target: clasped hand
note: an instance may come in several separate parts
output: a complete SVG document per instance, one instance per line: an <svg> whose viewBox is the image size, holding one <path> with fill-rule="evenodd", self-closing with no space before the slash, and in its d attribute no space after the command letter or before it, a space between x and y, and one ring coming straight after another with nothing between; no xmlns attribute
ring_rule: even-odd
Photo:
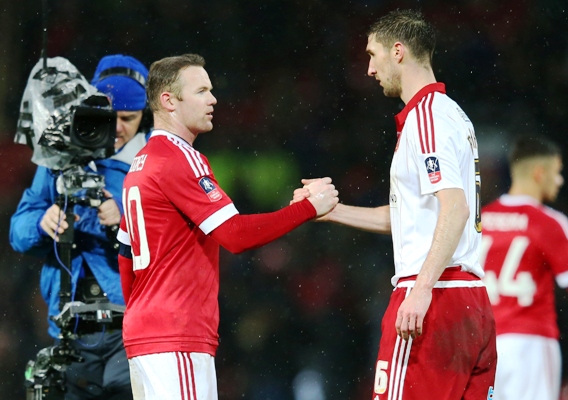
<svg viewBox="0 0 568 400"><path fill-rule="evenodd" d="M307 198L312 204L316 210L317 214L317 217L321 217L333 210L339 201L338 196L338 192L332 183L332 179L328 177L315 179L302 179L302 183L304 186L295 190L290 204L301 201Z"/></svg>

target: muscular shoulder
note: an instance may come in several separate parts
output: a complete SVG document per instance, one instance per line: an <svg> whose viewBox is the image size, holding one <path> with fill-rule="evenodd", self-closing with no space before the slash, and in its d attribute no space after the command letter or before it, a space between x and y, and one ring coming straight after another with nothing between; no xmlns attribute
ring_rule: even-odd
<svg viewBox="0 0 568 400"><path fill-rule="evenodd" d="M161 136L153 138L149 141L147 146L138 155L143 156L150 162L159 160L173 167L171 171L183 171L195 176L196 178L210 174L210 170L209 163L206 157L186 142L172 136Z"/></svg>
<svg viewBox="0 0 568 400"><path fill-rule="evenodd" d="M554 227L555 227L565 235L568 241L568 217L562 213L552 208L547 206L542 206L542 212L549 220L549 224Z"/></svg>
<svg viewBox="0 0 568 400"><path fill-rule="evenodd" d="M424 153L429 153L436 152L438 148L437 143L450 141L457 144L457 148L467 148L472 145L471 141L475 141L473 125L468 117L458 104L446 95L442 93L431 93L424 97L410 113L404 128L408 135L408 139L416 143L416 146Z"/></svg>

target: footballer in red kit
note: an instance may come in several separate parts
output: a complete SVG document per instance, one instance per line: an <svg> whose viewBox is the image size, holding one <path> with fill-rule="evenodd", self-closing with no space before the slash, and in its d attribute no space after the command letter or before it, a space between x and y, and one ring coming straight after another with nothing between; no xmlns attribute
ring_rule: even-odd
<svg viewBox="0 0 568 400"><path fill-rule="evenodd" d="M510 155L512 185L509 192L482 209L483 236L481 260L486 272L484 279L492 305L496 322L498 359L494 398L502 400L557 400L559 396L561 373L561 359L555 302L555 283L562 288L568 288L568 217L541 203L554 200L564 180L560 174L562 166L560 148L544 138L534 137L520 137Z"/></svg>
<svg viewBox="0 0 568 400"><path fill-rule="evenodd" d="M129 296L127 313L124 323L125 344L129 358L144 354L171 351L203 352L214 355L217 345L219 271L218 270L219 244L209 236L210 228L220 224L238 213L230 198L221 189L213 176L207 159L180 138L166 131L154 130L148 144L138 158L145 159L144 165L127 174L124 185L124 194L127 210L124 232L132 232L133 270L136 274L136 282ZM179 308L182 303L190 311L182 319L179 315ZM200 271L196 274L194 270L182 266L196 266ZM159 337L164 339L160 342L155 339ZM129 318L132 313L137 318Z"/></svg>
<svg viewBox="0 0 568 400"><path fill-rule="evenodd" d="M218 400L214 359L218 343L219 246L236 253L261 246L285 234L305 222L329 212L338 202L337 193L329 178L321 179L309 186L310 198L290 205L272 213L240 215L229 196L219 187L207 158L192 146L198 134L211 131L214 106L217 102L211 91L212 85L204 68L204 59L195 53L161 59L151 65L148 81L148 100L154 116L155 127L147 144L137 155L124 182L123 193L124 215L118 237L121 244L119 259L121 282L126 304L123 326L123 337L129 364L134 400L166 399L171 400Z"/></svg>

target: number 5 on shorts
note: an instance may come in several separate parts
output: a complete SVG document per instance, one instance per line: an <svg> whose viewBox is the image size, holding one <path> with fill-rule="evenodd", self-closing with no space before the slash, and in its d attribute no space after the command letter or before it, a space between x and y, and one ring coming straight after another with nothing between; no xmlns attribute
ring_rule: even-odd
<svg viewBox="0 0 568 400"><path fill-rule="evenodd" d="M387 371L389 363L387 361L379 360L377 362L376 369L374 387L374 392L377 394L382 394L386 391L388 384L388 376Z"/></svg>

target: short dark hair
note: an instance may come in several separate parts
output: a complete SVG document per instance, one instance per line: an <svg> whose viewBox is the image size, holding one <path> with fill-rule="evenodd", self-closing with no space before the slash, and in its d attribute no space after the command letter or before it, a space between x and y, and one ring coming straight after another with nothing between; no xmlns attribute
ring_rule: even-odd
<svg viewBox="0 0 568 400"><path fill-rule="evenodd" d="M390 12L381 18L371 26L368 32L368 36L374 35L374 39L389 49L396 41L400 41L409 48L412 54L418 61L431 63L436 41L436 34L434 26L426 21L420 11L408 9L409 10L398 10L399 9Z"/></svg>
<svg viewBox="0 0 568 400"><path fill-rule="evenodd" d="M147 86L148 102L150 107L153 112L159 111L160 107L160 96L164 91L168 91L172 93L179 99L181 99L181 86L179 82L180 71L190 66L194 66L205 67L205 61L203 57L197 54L183 54L185 55L167 57L157 61L152 64L149 71Z"/></svg>
<svg viewBox="0 0 568 400"><path fill-rule="evenodd" d="M511 166L519 162L521 162L527 159L537 157L546 157L561 156L562 153L560 147L552 141L544 137L540 136L523 135L516 139L512 149L509 154L508 160Z"/></svg>

